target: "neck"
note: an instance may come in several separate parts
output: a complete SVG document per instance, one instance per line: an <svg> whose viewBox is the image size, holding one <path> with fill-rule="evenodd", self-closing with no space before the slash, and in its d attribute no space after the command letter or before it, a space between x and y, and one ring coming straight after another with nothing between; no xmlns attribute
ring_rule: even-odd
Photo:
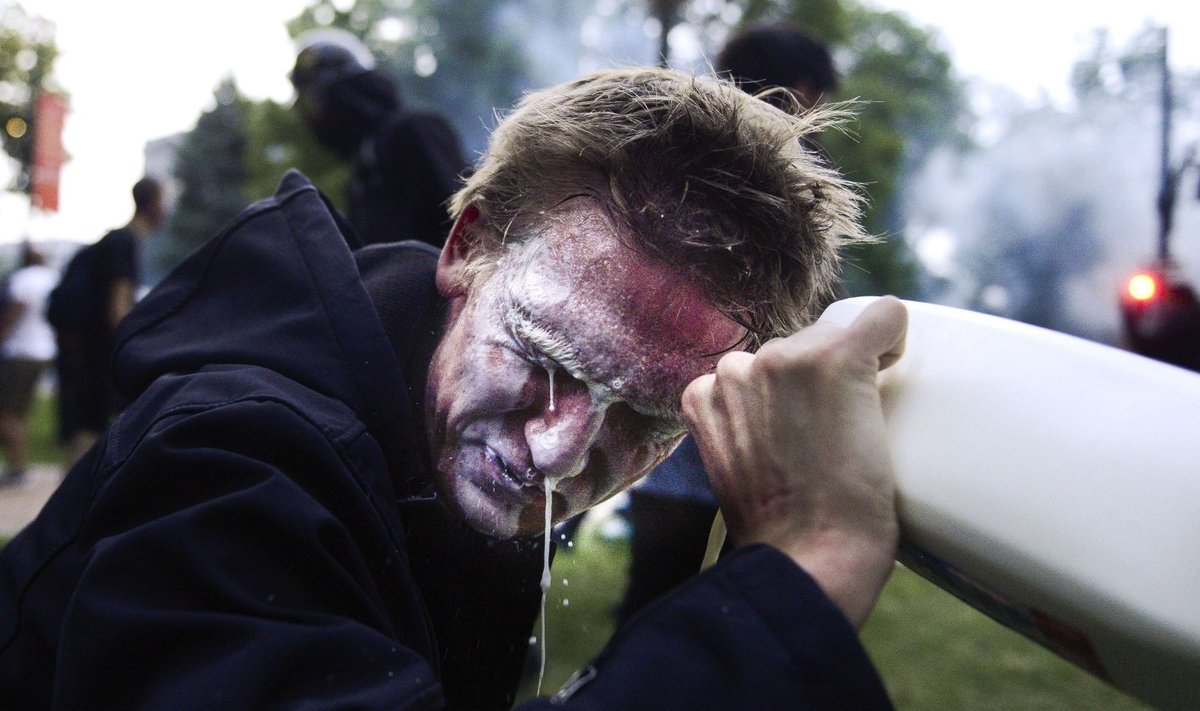
<svg viewBox="0 0 1200 711"><path fill-rule="evenodd" d="M140 214L135 214L126 227L139 239L144 239L154 232L157 227L157 223L146 215Z"/></svg>

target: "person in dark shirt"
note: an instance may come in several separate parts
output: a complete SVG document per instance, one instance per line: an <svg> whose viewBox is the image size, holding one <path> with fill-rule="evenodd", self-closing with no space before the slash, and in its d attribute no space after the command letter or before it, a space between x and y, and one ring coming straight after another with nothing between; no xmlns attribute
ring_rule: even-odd
<svg viewBox="0 0 1200 711"><path fill-rule="evenodd" d="M140 282L140 250L145 241L158 231L167 217L163 187L155 178L144 177L133 186L134 213L127 225L110 231L94 244L83 248L88 254L79 258L86 261L86 297L72 305L83 312L79 327L57 331L58 351L56 365L59 381L60 440L69 445L73 462L89 449L124 403L113 387L110 363L116 328L135 303Z"/></svg>
<svg viewBox="0 0 1200 711"><path fill-rule="evenodd" d="M416 239L440 248L451 226L447 204L469 166L453 127L438 113L404 107L397 85L376 67L372 55L356 37L342 30L322 29L304 36L290 77L296 92L296 108L320 142L351 163L348 219L365 244Z"/></svg>
<svg viewBox="0 0 1200 711"><path fill-rule="evenodd" d="M900 301L881 299L847 328L811 319L810 309L834 277L838 244L861 238L856 192L796 140L823 119L790 117L724 82L657 69L603 72L531 95L494 132L487 156L451 204L457 219L441 252L415 241L353 248L353 235L304 176L288 174L274 197L255 205L163 280L121 325L114 356L117 384L134 402L66 478L39 517L0 553L0 708L226 708L499 709L511 706L542 593L545 529L619 492L664 458L690 429L699 445L739 550L630 621L565 689L525 704L528 709L888 709L887 694L856 637L892 568L899 530L876 375L902 352L906 321Z"/></svg>

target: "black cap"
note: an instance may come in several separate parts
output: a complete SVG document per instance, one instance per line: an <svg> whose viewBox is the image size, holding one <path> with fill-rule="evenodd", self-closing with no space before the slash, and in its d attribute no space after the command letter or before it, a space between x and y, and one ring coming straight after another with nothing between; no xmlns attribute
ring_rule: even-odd
<svg viewBox="0 0 1200 711"><path fill-rule="evenodd" d="M299 52L289 78L297 91L309 88L324 88L370 71L375 67L374 59L367 47L354 35L344 30L329 28L305 33L297 42Z"/></svg>

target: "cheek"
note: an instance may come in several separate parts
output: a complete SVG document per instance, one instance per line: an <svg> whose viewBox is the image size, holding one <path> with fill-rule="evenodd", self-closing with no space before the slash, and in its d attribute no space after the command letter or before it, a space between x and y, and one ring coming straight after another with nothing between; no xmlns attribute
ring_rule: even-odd
<svg viewBox="0 0 1200 711"><path fill-rule="evenodd" d="M625 427L613 429L606 439L604 448L607 453L607 461L610 466L610 476L614 484L619 484L621 489L631 484L665 459L680 441L681 437L673 437L665 440L649 438L645 433L645 428Z"/></svg>
<svg viewBox="0 0 1200 711"><path fill-rule="evenodd" d="M481 361L485 367L473 367L468 363L462 378L450 385L450 403L447 414L452 430L460 431L472 422L502 418L509 413L526 409L533 400L537 385L528 368L519 368L502 358L489 358Z"/></svg>
<svg viewBox="0 0 1200 711"><path fill-rule="evenodd" d="M574 497L574 510L584 510L630 487L651 469L665 459L674 446L674 441L666 443L651 443L641 442L629 447L614 451L610 450L612 456L604 456L603 465L595 470L586 482L582 481L576 483L582 486L577 490L586 500Z"/></svg>
<svg viewBox="0 0 1200 711"><path fill-rule="evenodd" d="M675 438L665 441L661 440L643 443L636 452L638 458L635 464L640 470L638 477L648 472L666 459L678 444L680 438Z"/></svg>

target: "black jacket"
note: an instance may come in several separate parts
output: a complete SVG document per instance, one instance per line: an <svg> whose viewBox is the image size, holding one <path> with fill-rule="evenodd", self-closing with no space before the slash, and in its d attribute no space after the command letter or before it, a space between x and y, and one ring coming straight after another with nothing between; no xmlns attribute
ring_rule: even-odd
<svg viewBox="0 0 1200 711"><path fill-rule="evenodd" d="M432 284L433 251L403 244L369 248L354 258L321 196L300 175L291 174L273 199L257 204L167 278L127 319L118 335L115 365L118 384L135 401L68 476L39 517L0 553L0 709L224 708L498 708L510 703L539 601L540 542L489 540L452 520L428 492L428 461L417 416L429 353L440 333L441 307ZM623 627L574 691L552 703L580 709L865 708L887 705L881 685L845 620L805 574L775 550L759 546L730 557ZM384 270L391 286L376 308L364 285Z"/></svg>
<svg viewBox="0 0 1200 711"><path fill-rule="evenodd" d="M470 167L454 128L444 117L432 111L408 109L402 102L398 87L383 73L374 69L324 86L321 100L327 105L310 123L319 141L351 162L351 173L348 188L348 218L364 245L417 239L440 248L452 225L447 204Z"/></svg>
<svg viewBox="0 0 1200 711"><path fill-rule="evenodd" d="M453 224L449 211L449 200L459 188L470 167L452 126L442 116L426 111L398 111L377 130L363 140L356 153L348 188L349 218L362 241L368 244L409 240L419 240L439 248L443 245Z"/></svg>

